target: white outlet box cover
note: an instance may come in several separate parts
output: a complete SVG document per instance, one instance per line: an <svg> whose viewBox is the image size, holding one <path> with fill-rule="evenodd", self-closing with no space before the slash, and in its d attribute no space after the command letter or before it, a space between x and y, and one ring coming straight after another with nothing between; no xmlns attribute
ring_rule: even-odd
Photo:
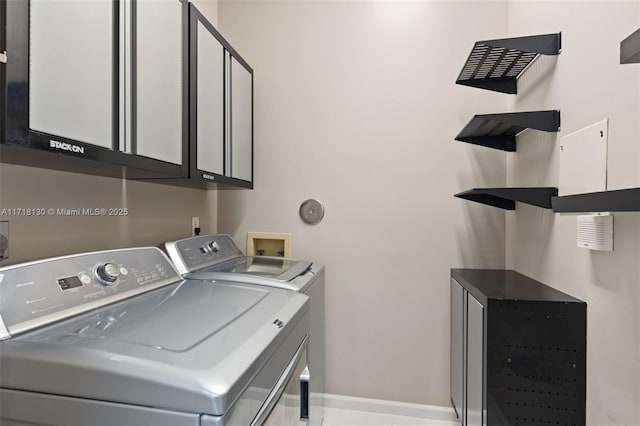
<svg viewBox="0 0 640 426"><path fill-rule="evenodd" d="M559 185L559 195L568 195L592 192L605 191L607 182L607 156L608 134L608 118L560 138L559 144L560 156Z"/></svg>

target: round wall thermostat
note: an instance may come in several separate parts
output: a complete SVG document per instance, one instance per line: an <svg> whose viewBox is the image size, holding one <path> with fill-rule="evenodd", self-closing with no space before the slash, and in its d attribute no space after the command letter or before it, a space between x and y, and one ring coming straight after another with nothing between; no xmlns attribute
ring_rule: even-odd
<svg viewBox="0 0 640 426"><path fill-rule="evenodd" d="M305 223L313 225L319 223L323 219L324 215L324 207L321 202L315 199L308 199L300 205L299 212L300 216Z"/></svg>

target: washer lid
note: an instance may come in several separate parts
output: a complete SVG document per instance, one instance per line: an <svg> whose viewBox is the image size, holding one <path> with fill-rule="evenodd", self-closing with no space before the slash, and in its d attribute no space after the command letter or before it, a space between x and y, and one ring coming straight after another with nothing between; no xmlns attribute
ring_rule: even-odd
<svg viewBox="0 0 640 426"><path fill-rule="evenodd" d="M261 368L294 334L290 333L308 309L308 297L279 289L203 281L187 281L169 286L0 342L0 383L7 388L170 409L185 412L221 415L226 413ZM283 323L274 324L275 319Z"/></svg>
<svg viewBox="0 0 640 426"><path fill-rule="evenodd" d="M253 257L244 257L206 268L184 275L186 279L204 279L228 281L267 286L297 291L303 291L313 279L314 272L312 262L276 257L257 256Z"/></svg>
<svg viewBox="0 0 640 426"><path fill-rule="evenodd" d="M312 263L308 261L266 256L246 256L204 269L204 271L211 272L222 272L240 274L280 281L281 282L288 282L305 273L311 267Z"/></svg>

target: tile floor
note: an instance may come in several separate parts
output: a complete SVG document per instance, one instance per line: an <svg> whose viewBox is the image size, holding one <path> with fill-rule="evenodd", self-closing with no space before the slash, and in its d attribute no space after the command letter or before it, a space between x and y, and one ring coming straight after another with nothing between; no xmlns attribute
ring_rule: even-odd
<svg viewBox="0 0 640 426"><path fill-rule="evenodd" d="M458 423L440 420L429 420L410 417L382 414L333 408L326 408L323 426L454 426Z"/></svg>

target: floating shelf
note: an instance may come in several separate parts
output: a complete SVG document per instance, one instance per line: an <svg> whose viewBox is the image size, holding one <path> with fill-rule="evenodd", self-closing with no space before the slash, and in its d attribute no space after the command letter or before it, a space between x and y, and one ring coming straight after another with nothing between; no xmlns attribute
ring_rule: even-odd
<svg viewBox="0 0 640 426"><path fill-rule="evenodd" d="M517 94L517 79L526 68L539 54L550 55L559 55L561 48L561 32L551 34L481 41L476 42L456 81L457 84L465 85L499 92L513 94Z"/></svg>
<svg viewBox="0 0 640 426"><path fill-rule="evenodd" d="M551 198L557 196L558 192L557 188L553 187L522 187L518 188L477 188L456 194L455 197L461 198L508 210L515 210L515 201L520 202L548 209L552 209Z"/></svg>
<svg viewBox="0 0 640 426"><path fill-rule="evenodd" d="M549 132L557 132L560 128L560 111L554 110L546 111L522 112L514 113L492 114L475 115L456 137L455 140L511 152L516 152L516 136L524 130L529 128Z"/></svg>
<svg viewBox="0 0 640 426"><path fill-rule="evenodd" d="M640 211L640 188L630 188L626 189L562 196L552 198L552 206L554 212L562 213L605 212Z"/></svg>
<svg viewBox="0 0 640 426"><path fill-rule="evenodd" d="M620 64L640 63L640 29L639 29L623 40L620 44Z"/></svg>

